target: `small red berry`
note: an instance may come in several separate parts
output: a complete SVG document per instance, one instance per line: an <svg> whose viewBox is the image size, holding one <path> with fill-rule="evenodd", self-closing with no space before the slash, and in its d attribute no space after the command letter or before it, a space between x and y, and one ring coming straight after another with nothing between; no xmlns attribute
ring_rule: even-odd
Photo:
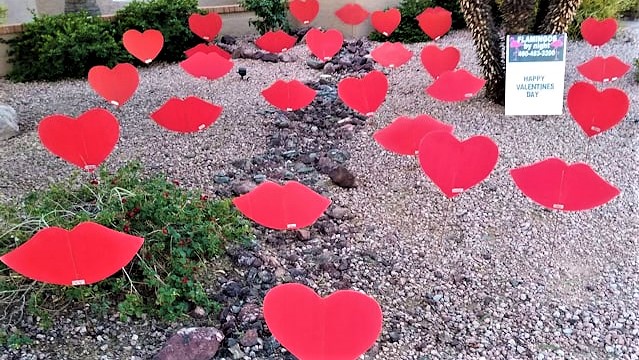
<svg viewBox="0 0 639 360"><path fill-rule="evenodd" d="M165 235L169 234L168 233L168 231L166 227L162 229L162 233Z"/></svg>
<svg viewBox="0 0 639 360"><path fill-rule="evenodd" d="M182 283L185 284L188 282L188 278L186 276L182 278Z"/></svg>
<svg viewBox="0 0 639 360"><path fill-rule="evenodd" d="M127 223L125 226L124 224L123 230L125 233L129 233L130 231L130 227Z"/></svg>
<svg viewBox="0 0 639 360"><path fill-rule="evenodd" d="M207 201L208 199L208 195L204 194L201 194L200 200L203 201Z"/></svg>
<svg viewBox="0 0 639 360"><path fill-rule="evenodd" d="M180 183L177 179L173 179L175 180L172 180L172 183L177 186L181 185L180 184Z"/></svg>
<svg viewBox="0 0 639 360"><path fill-rule="evenodd" d="M99 183L100 182L96 179L93 179L89 182L93 185L98 185Z"/></svg>

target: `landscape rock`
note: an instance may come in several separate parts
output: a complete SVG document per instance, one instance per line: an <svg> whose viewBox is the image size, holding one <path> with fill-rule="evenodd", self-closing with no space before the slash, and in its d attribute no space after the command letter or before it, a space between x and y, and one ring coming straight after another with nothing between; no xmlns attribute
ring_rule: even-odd
<svg viewBox="0 0 639 360"><path fill-rule="evenodd" d="M19 133L19 128L17 120L17 115L15 110L11 106L5 105L0 105L0 140L5 140L11 138Z"/></svg>
<svg viewBox="0 0 639 360"><path fill-rule="evenodd" d="M220 331L212 327L193 327L180 329L176 334L172 336L161 350L154 356L153 360L208 360L214 357L217 352L225 336Z"/></svg>
<svg viewBox="0 0 639 360"><path fill-rule="evenodd" d="M261 58L262 61L276 63L280 61L280 60L277 54L269 53L264 53Z"/></svg>
<svg viewBox="0 0 639 360"><path fill-rule="evenodd" d="M237 41L237 40L234 36L230 35L224 35L220 38L220 42L224 44L231 45L235 45Z"/></svg>
<svg viewBox="0 0 639 360"><path fill-rule="evenodd" d="M324 67L325 63L319 60L313 59L314 58L309 58L308 60L307 58L306 64L311 68L316 70L320 70Z"/></svg>
<svg viewBox="0 0 639 360"><path fill-rule="evenodd" d="M259 338L258 333L256 329L248 329L239 339L239 344L245 347L250 347L258 344L258 340Z"/></svg>
<svg viewBox="0 0 639 360"><path fill-rule="evenodd" d="M340 165L334 169L329 172L329 176L333 182L335 184L343 188L352 188L356 187L356 177L345 167Z"/></svg>

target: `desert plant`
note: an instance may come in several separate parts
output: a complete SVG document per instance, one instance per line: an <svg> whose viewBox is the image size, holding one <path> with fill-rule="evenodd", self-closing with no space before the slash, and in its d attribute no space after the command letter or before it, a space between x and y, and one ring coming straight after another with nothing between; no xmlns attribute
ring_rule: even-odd
<svg viewBox="0 0 639 360"><path fill-rule="evenodd" d="M589 17L593 17L598 19L613 18L617 18L625 12L635 9L639 9L639 0L582 0L582 2L578 9L573 21L568 30L568 35L574 39L581 39L580 28L581 22Z"/></svg>
<svg viewBox="0 0 639 360"><path fill-rule="evenodd" d="M434 6L433 0L402 0L398 7L401 14L401 22L397 29L388 37L378 32L374 31L369 35L369 39L376 41L387 41L407 43L425 42L431 40L421 29L416 18L425 9Z"/></svg>
<svg viewBox="0 0 639 360"><path fill-rule="evenodd" d="M286 32L290 32L291 28L288 18L288 0L242 0L241 3L244 8L249 11L253 11L257 17L248 21L261 35L272 30L282 30Z"/></svg>

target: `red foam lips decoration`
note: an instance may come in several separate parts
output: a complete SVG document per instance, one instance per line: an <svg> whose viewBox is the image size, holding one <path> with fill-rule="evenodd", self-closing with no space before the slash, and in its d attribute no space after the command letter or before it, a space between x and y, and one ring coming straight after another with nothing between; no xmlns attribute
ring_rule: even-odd
<svg viewBox="0 0 639 360"><path fill-rule="evenodd" d="M414 155L418 154L419 146L422 139L426 134L435 131L443 131L453 133L454 126L443 123L427 115L420 115L414 118L404 116L396 118L391 124L375 133L374 138L381 146L388 150L401 155Z"/></svg>
<svg viewBox="0 0 639 360"><path fill-rule="evenodd" d="M206 54L211 53L215 53L219 55L225 59L230 60L232 56L227 52L221 48L214 44L199 44L194 47L189 49L184 52L187 57L190 57L199 52Z"/></svg>
<svg viewBox="0 0 639 360"><path fill-rule="evenodd" d="M290 283L277 286L267 293L264 300L264 317L270 331L279 342L295 356L300 359L316 359L349 360L357 359L373 345L381 332L383 317L379 304L369 296L353 290L340 290L324 298L319 297L313 290L301 284Z"/></svg>
<svg viewBox="0 0 639 360"><path fill-rule="evenodd" d="M95 66L91 68L88 74L88 82L95 92L104 98L110 103L118 107L122 105L131 98L137 89L139 84L139 78L138 71L133 65L126 63L116 65L112 70L105 66Z"/></svg>
<svg viewBox="0 0 639 360"><path fill-rule="evenodd" d="M207 41L213 41L219 33L223 25L223 21L220 15L214 12L211 12L205 15L195 13L190 15L188 21L189 27L194 34Z"/></svg>
<svg viewBox="0 0 639 360"><path fill-rule="evenodd" d="M270 31L266 33L257 39L256 38L255 44L261 49L273 53L279 53L287 50L291 48L296 44L297 38L288 34L281 30L276 31Z"/></svg>
<svg viewBox="0 0 639 360"><path fill-rule="evenodd" d="M452 46L441 49L436 45L427 45L422 50L420 56L422 64L427 72L435 79L436 79L443 73L447 71L453 71L458 65L461 55L460 51L456 48Z"/></svg>
<svg viewBox="0 0 639 360"><path fill-rule="evenodd" d="M263 90L262 94L267 101L274 106L282 110L289 111L298 110L309 105L312 102L316 95L316 91L297 80L293 80L289 82L282 80L278 80L268 88Z"/></svg>
<svg viewBox="0 0 639 360"><path fill-rule="evenodd" d="M400 43L385 42L381 45L375 48L371 53L372 58L381 65L385 67L396 68L401 66L410 60L413 54Z"/></svg>
<svg viewBox="0 0 639 360"><path fill-rule="evenodd" d="M198 52L180 63L180 65L186 72L195 77L203 77L212 80L219 78L227 74L233 67L233 61L226 59L214 52L208 53Z"/></svg>
<svg viewBox="0 0 639 360"><path fill-rule="evenodd" d="M38 124L38 131L41 142L52 153L84 170L92 171L96 168L107 158L114 148L119 138L119 124L115 117L106 110L97 108L87 111L76 119L63 115L53 115L45 118Z"/></svg>
<svg viewBox="0 0 639 360"><path fill-rule="evenodd" d="M343 44L344 37L340 31L334 29L330 29L324 32L315 28L313 28L306 33L306 40L307 46L312 53L321 60L325 61L330 60L333 56L339 52Z"/></svg>
<svg viewBox="0 0 639 360"><path fill-rule="evenodd" d="M608 18L600 21L600 20L590 17L582 22L580 30L582 36L591 46L601 46L605 44L614 37L618 26L617 21L613 18Z"/></svg>
<svg viewBox="0 0 639 360"><path fill-rule="evenodd" d="M160 108L150 116L159 125L169 130L184 133L188 133L200 131L208 127L215 122L222 112L222 107L212 104L194 96L190 96L183 100L178 98L171 98Z"/></svg>
<svg viewBox="0 0 639 360"><path fill-rule="evenodd" d="M444 8L438 7L430 7L432 8L427 8L420 14L416 18L420 27L424 33L430 37L430 38L435 40L446 34L450 29L452 25L452 13Z"/></svg>
<svg viewBox="0 0 639 360"><path fill-rule="evenodd" d="M458 70L444 72L437 78L433 84L426 88L426 92L431 96L436 99L443 101L453 102L466 100L472 97L478 93L484 85L486 81L473 75L465 70L462 69Z"/></svg>
<svg viewBox="0 0 639 360"><path fill-rule="evenodd" d="M319 2L316 0L294 0L289 3L289 9L292 15L300 22L306 25L313 21L319 12Z"/></svg>
<svg viewBox="0 0 639 360"><path fill-rule="evenodd" d="M348 25L357 25L365 21L369 17L369 12L360 5L355 3L346 4L336 11L335 14L342 22Z"/></svg>
<svg viewBox="0 0 639 360"><path fill-rule="evenodd" d="M303 228L312 225L322 214L330 204L330 200L318 194L304 185L291 180L282 186L270 181L265 181L248 193L233 199L234 205L248 218L263 226L274 229L282 230Z"/></svg>
<svg viewBox="0 0 639 360"><path fill-rule="evenodd" d="M384 11L374 11L371 15L371 22L374 28L379 32L386 36L390 36L396 29L399 25L401 21L401 15L400 11L396 8L391 8Z"/></svg>
<svg viewBox="0 0 639 360"><path fill-rule="evenodd" d="M42 282L59 285L86 285L95 283L109 277L128 264L143 244L143 238L121 233L91 222L85 222L76 226L70 231L56 227L51 227L41 230L28 241L14 250L0 257L0 261L17 272L29 278Z"/></svg>
<svg viewBox="0 0 639 360"><path fill-rule="evenodd" d="M589 138L593 136L606 131L612 128L620 122L628 113L630 104L628 96L621 89L611 88L606 89L601 92L593 85L585 82L576 82L569 90L567 96L567 102L568 108L572 116Z"/></svg>
<svg viewBox="0 0 639 360"><path fill-rule="evenodd" d="M607 82L616 80L621 77L630 69L629 65L625 63L615 56L610 56L605 58L600 56L597 56L585 63L577 66L578 71L585 77L590 80L597 82Z"/></svg>
<svg viewBox="0 0 639 360"><path fill-rule="evenodd" d="M151 29L147 30L142 33L132 29L127 31L123 35L123 45L129 53L138 59L147 64L151 63L159 54L161 52L164 42L164 37L160 31Z"/></svg>
<svg viewBox="0 0 639 360"><path fill-rule="evenodd" d="M511 175L517 186L524 194L535 202L549 209L568 211L578 211L591 209L604 204L616 197L620 192L617 188L605 181L586 164L580 163L569 165L559 158L549 158L534 164L510 170Z"/></svg>
<svg viewBox="0 0 639 360"><path fill-rule="evenodd" d="M338 94L340 98L346 105L367 116L371 116L379 107L384 102L388 88L388 80L384 74L376 70L368 73L367 75L360 79L352 77L346 78L340 81L338 85Z"/></svg>

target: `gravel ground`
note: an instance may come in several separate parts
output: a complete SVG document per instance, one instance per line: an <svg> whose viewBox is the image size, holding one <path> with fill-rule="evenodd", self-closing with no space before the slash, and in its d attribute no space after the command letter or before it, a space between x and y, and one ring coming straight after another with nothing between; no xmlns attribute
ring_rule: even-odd
<svg viewBox="0 0 639 360"><path fill-rule="evenodd" d="M386 104L341 147L351 155L347 166L358 178L358 188L324 187L335 204L353 214L338 221L338 231L327 234L324 225L312 227L311 232L320 234L324 256L349 259L336 283L302 257L295 262L308 272L305 281L325 296L346 283L375 297L384 309L385 325L379 342L365 357L371 359L606 359L639 359L639 223L638 210L639 136L639 91L630 74L614 83L630 95L632 109L622 124L589 142L569 116L505 118L502 109L479 98L462 103L446 104L431 100L422 90L430 81L416 55L410 63L388 75L391 86ZM242 82L234 73L212 83L190 78L176 65L158 65L141 71L141 85L134 98L114 113L121 122L121 140L107 164L114 168L132 159L141 159L150 171L159 171L188 185L215 193L214 175L224 172L233 160L253 157L266 151L272 117L263 112L270 107L258 93L277 79L317 80L320 73L303 65L308 53L302 45L290 51L301 59L291 64L237 60L235 65L248 67L250 80ZM500 145L500 162L487 180L453 200L447 200L423 174L414 158L396 156L381 149L370 136L398 116L425 113L455 125L457 137L487 134ZM1 81L0 101L16 107L21 120L22 134L0 144L0 202L13 199L27 191L64 178L72 168L43 150L33 129L42 117L57 112L75 116L104 102L82 81L65 81L52 84L13 84ZM586 160L599 174L622 190L621 196L604 206L586 213L560 213L547 211L527 200L515 187L507 170L555 155L569 162ZM63 347L96 347L90 355L68 355L68 359L93 358L116 359L153 353L179 324L164 329L141 320L123 323L101 319L94 326L108 326L112 342L102 351L97 340L84 338L81 311L59 321L74 330L67 334L44 334L37 353L27 350L23 358L50 358ZM187 136L162 131L146 116L170 97L197 95L226 108L216 124L201 133ZM304 252L309 245L288 241L265 241L257 250L267 265L277 263L287 253ZM603 54L615 54L627 63L637 56L639 37L636 31L626 32L602 49ZM480 75L468 31L458 31L444 37L441 44L458 46L462 53L462 67ZM569 43L566 87L580 78L575 67L595 54L585 43ZM408 46L417 55L423 44ZM328 247L340 239L340 246Z"/></svg>

